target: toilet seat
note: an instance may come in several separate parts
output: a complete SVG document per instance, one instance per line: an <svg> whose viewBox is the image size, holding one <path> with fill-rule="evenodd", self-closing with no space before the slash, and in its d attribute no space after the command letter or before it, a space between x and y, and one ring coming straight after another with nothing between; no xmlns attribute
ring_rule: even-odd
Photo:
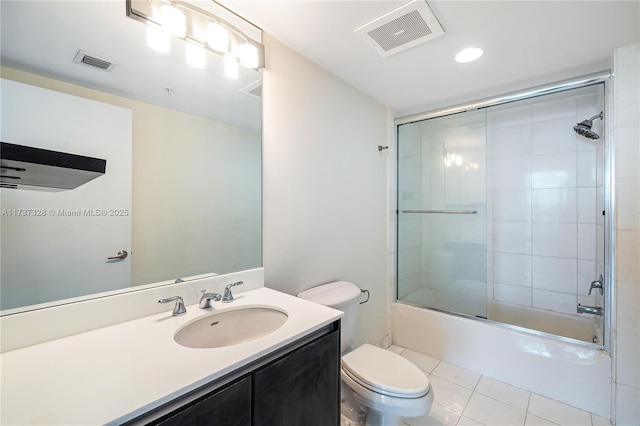
<svg viewBox="0 0 640 426"><path fill-rule="evenodd" d="M343 372L360 385L374 392L396 398L420 398L428 393L430 386L427 376L417 367L409 361L397 354L369 344L365 344L346 355L342 357L342 366Z"/></svg>

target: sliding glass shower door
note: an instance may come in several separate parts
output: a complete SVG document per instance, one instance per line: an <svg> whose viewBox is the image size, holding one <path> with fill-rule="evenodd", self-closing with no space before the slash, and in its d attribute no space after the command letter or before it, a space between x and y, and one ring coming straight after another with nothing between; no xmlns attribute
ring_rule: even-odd
<svg viewBox="0 0 640 426"><path fill-rule="evenodd" d="M435 309L486 318L487 270L486 112L479 110L405 124L398 126L398 237L397 298L406 302Z"/></svg>

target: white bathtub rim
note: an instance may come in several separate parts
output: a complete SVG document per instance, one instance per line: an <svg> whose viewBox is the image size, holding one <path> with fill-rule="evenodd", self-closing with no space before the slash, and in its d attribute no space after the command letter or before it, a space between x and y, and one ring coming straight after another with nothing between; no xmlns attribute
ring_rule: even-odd
<svg viewBox="0 0 640 426"><path fill-rule="evenodd" d="M604 345L584 341L528 328L483 318L473 316L461 313L452 312L431 307L427 307L416 303L399 299L395 299L394 302L399 304L441 313L457 317L475 321L522 333L550 339L564 343L587 347L587 348L599 350L606 354L611 355L606 349Z"/></svg>

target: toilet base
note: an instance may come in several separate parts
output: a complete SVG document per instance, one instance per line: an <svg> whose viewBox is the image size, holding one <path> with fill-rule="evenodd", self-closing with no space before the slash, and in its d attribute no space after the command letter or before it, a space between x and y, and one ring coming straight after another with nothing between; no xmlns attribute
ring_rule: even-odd
<svg viewBox="0 0 640 426"><path fill-rule="evenodd" d="M366 426L399 426L401 423L401 417L371 409L369 409L367 413L366 422Z"/></svg>

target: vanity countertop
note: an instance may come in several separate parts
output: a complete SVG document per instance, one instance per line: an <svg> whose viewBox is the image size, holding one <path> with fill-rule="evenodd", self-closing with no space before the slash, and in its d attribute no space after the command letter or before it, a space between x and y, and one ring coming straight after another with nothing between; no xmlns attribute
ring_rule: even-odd
<svg viewBox="0 0 640 426"><path fill-rule="evenodd" d="M1 380L1 412L0 423L4 425L69 425L118 424L129 420L254 361L340 318L342 312L266 288L260 288L235 294L235 302L229 304L213 303L213 309L199 309L197 304L187 306L187 315L171 316L172 303L165 312L0 354ZM183 325L203 315L236 308L242 306L269 306L287 311L288 319L283 326L268 335L252 341L232 346L208 349L194 349L181 346L173 340L174 333Z"/></svg>

